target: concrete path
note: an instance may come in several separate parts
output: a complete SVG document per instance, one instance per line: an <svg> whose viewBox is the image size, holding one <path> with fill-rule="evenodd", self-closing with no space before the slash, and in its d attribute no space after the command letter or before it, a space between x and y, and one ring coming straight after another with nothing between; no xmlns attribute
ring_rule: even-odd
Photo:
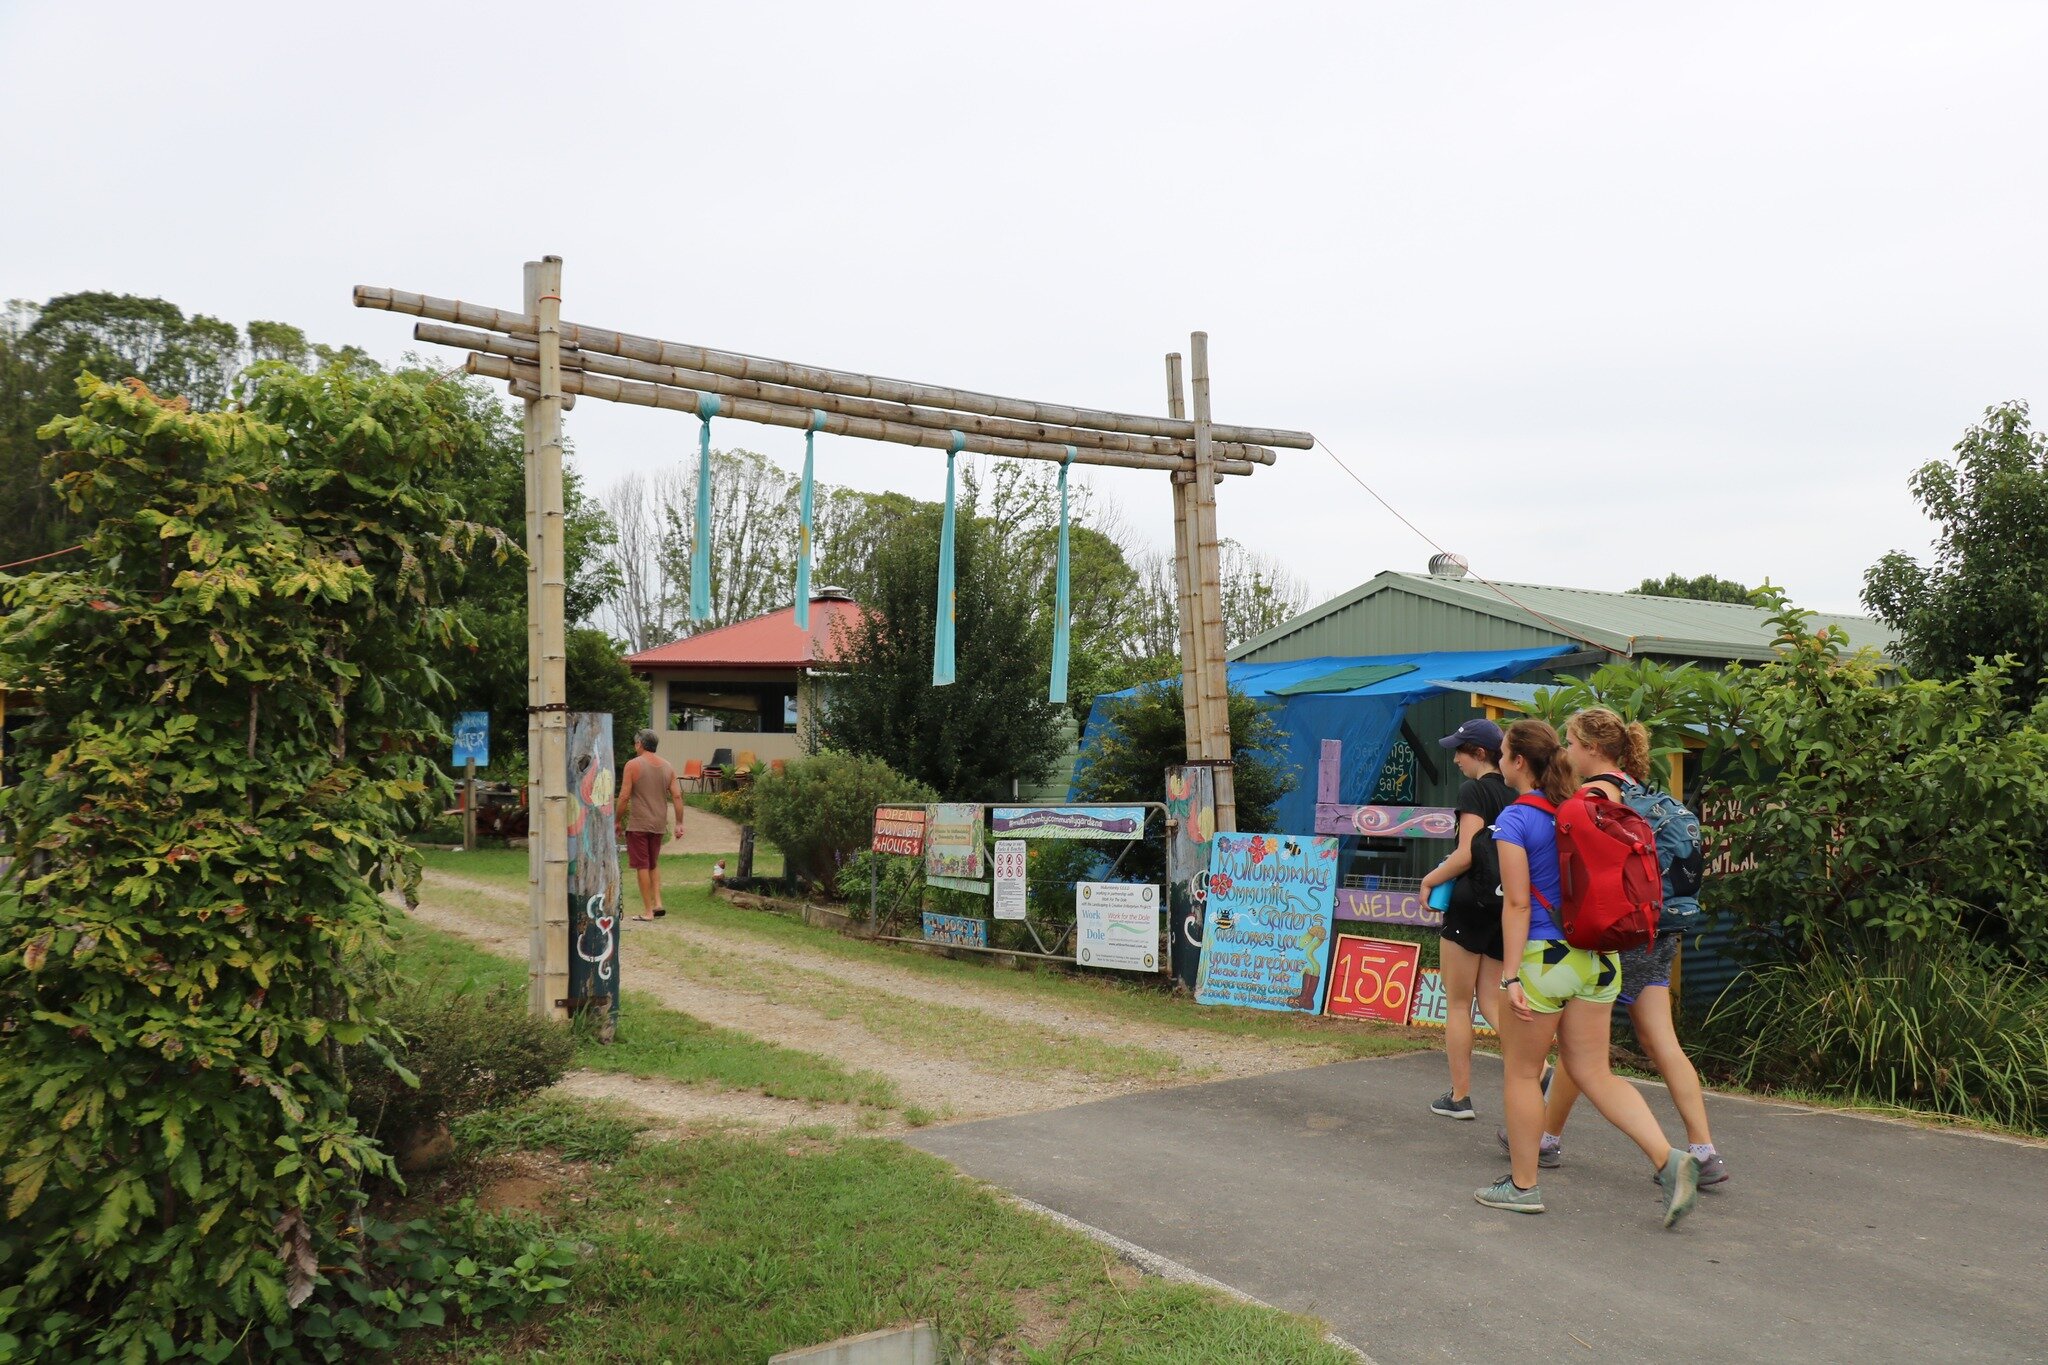
<svg viewBox="0 0 2048 1365"><path fill-rule="evenodd" d="M919 1132L906 1139L975 1175L1280 1306L1317 1315L1383 1365L1425 1361L2012 1361L2048 1359L2048 1148L1741 1099L1709 1099L1716 1139L1735 1175L1674 1232L1659 1229L1659 1195L1639 1152L1584 1103L1567 1134L1567 1165L1541 1178L1549 1212L1535 1217L1481 1209L1470 1193L1507 1169L1497 1145L1499 1064L1477 1059L1478 1123L1439 1119L1426 1106L1445 1086L1441 1053L1419 1053L1150 1093ZM1679 1131L1662 1089L1647 1086L1654 1109Z"/></svg>

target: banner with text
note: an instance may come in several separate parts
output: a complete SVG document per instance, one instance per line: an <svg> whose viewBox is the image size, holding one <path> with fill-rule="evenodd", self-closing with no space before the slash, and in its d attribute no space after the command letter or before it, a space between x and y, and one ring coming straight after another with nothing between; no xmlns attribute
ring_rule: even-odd
<svg viewBox="0 0 2048 1365"><path fill-rule="evenodd" d="M1069 806L1009 807L997 806L992 811L991 830L995 836L1025 839L1078 839L1136 841L1143 838L1146 811L1143 806Z"/></svg>
<svg viewBox="0 0 2048 1365"><path fill-rule="evenodd" d="M1418 970L1415 979L1415 998L1409 1021L1410 1025L1439 1028L1446 1027L1449 1015L1448 999L1442 983L1441 972L1435 968ZM1476 996L1472 1005L1472 1019L1477 1032L1485 1036L1493 1036L1495 1031L1488 1027L1479 1011Z"/></svg>
<svg viewBox="0 0 2048 1365"><path fill-rule="evenodd" d="M978 918L923 912L922 917L923 937L930 942L976 948L987 947L987 921Z"/></svg>
<svg viewBox="0 0 2048 1365"><path fill-rule="evenodd" d="M926 812L921 808L878 808L875 813L871 849L875 852L919 857L923 853L926 827Z"/></svg>

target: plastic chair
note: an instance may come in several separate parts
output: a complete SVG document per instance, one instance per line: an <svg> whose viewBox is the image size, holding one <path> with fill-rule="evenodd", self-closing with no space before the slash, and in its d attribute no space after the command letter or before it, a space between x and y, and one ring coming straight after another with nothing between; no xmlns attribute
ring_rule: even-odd
<svg viewBox="0 0 2048 1365"><path fill-rule="evenodd" d="M709 766L716 769L722 769L730 767L733 761L733 754L730 748L717 748L712 755Z"/></svg>
<svg viewBox="0 0 2048 1365"><path fill-rule="evenodd" d="M705 773L704 764L700 761L693 758L685 762L680 777L681 782L695 783L695 789L700 791L704 789L705 781Z"/></svg>
<svg viewBox="0 0 2048 1365"><path fill-rule="evenodd" d="M740 770L751 772L757 765L758 760L754 751L748 750L741 750L737 758L737 766Z"/></svg>
<svg viewBox="0 0 2048 1365"><path fill-rule="evenodd" d="M770 769L772 773L779 776L785 772L786 768L786 760L780 759L775 759L770 762Z"/></svg>

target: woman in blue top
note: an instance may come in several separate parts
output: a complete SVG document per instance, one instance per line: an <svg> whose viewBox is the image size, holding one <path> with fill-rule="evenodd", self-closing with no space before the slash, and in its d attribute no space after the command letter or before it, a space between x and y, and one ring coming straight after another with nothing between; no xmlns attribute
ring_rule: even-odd
<svg viewBox="0 0 2048 1365"><path fill-rule="evenodd" d="M1556 731L1542 721L1522 720L1506 731L1500 770L1509 787L1523 795L1496 820L1494 836L1502 873L1504 963L1519 969L1501 981L1507 1004L1501 1023L1505 1075L1503 1101L1510 1142L1511 1172L1474 1195L1484 1205L1530 1214L1545 1210L1538 1184L1540 1140L1545 1120L1540 1075L1553 1041L1582 1092L1646 1154L1665 1191L1664 1227L1672 1227L1695 1204L1698 1160L1669 1143L1638 1090L1611 1074L1609 1058L1611 1013L1622 983L1618 955L1574 948L1566 940L1556 916L1563 899L1553 808L1578 785Z"/></svg>

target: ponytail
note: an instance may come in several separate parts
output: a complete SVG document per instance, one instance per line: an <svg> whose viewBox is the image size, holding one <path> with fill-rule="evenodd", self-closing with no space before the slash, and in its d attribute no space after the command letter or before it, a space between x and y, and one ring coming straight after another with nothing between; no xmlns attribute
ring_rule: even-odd
<svg viewBox="0 0 2048 1365"><path fill-rule="evenodd" d="M1574 742L1587 745L1616 765L1637 783L1648 785L1650 780L1650 737L1647 728L1640 722L1623 722L1618 714L1606 707L1591 707L1575 713L1566 724Z"/></svg>
<svg viewBox="0 0 2048 1365"><path fill-rule="evenodd" d="M1577 787L1577 781L1557 732L1546 722L1525 718L1512 724L1504 735L1504 751L1523 760L1537 776L1537 788L1554 804L1562 802Z"/></svg>

